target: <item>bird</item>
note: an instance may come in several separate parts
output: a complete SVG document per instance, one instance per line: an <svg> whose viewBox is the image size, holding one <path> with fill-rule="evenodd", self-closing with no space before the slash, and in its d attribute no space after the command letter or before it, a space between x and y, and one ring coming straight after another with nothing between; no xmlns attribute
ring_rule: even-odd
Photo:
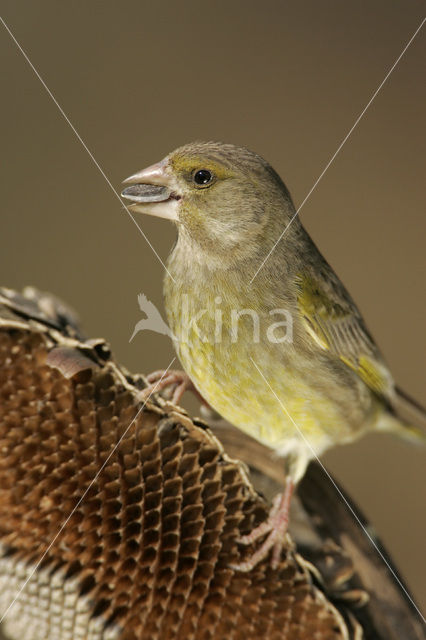
<svg viewBox="0 0 426 640"><path fill-rule="evenodd" d="M247 148L220 142L193 142L176 149L160 161L126 178L122 197L130 201L129 210L168 219L177 226L177 239L165 266L164 297L168 322L183 371L155 372L149 380L151 389L174 384L179 392L172 397L177 403L185 390L193 387L210 407L239 429L271 448L283 461L286 477L283 491L274 498L267 520L237 540L242 545L254 545L254 552L233 568L247 573L270 554L272 568L278 564L288 526L291 498L310 461L335 445L352 442L371 431L391 432L413 441L425 442L426 411L397 387L381 353L350 294L304 228L285 183L267 161Z"/></svg>

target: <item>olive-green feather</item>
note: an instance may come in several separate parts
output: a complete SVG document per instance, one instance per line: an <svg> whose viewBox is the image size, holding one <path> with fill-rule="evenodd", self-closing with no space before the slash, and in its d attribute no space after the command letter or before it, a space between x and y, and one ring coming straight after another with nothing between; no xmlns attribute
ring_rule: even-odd
<svg viewBox="0 0 426 640"><path fill-rule="evenodd" d="M333 282L333 279L327 279L327 292L322 283L308 272L298 276L297 283L299 292L298 299L299 307L307 330L313 340L323 349L331 352L355 372L373 392L387 400L393 395L394 386L392 378L386 366L355 305L340 282Z"/></svg>

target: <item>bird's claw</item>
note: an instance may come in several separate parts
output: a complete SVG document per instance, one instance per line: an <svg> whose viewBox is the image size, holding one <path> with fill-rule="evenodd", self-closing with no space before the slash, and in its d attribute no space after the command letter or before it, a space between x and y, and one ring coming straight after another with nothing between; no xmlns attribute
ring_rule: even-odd
<svg viewBox="0 0 426 640"><path fill-rule="evenodd" d="M151 373L146 377L148 384L146 388L142 390L140 395L141 399L146 401L152 394L163 391L169 388L173 389L170 400L173 404L178 404L186 390L193 389L193 384L189 377L184 371L176 370L159 370Z"/></svg>
<svg viewBox="0 0 426 640"><path fill-rule="evenodd" d="M249 545L256 541L260 538L274 530L276 514L279 508L280 502L283 494L277 494L274 498L272 504L267 520L262 523L255 528L248 534L240 537L236 540L238 544Z"/></svg>
<svg viewBox="0 0 426 640"><path fill-rule="evenodd" d="M240 563L229 565L232 570L243 572L250 572L258 564L265 559L272 549L271 561L270 564L273 569L277 569L280 559L285 535L288 527L289 513L291 498L294 488L294 482L288 478L284 493L275 496L267 520L259 525L248 534L237 539L237 543L244 545L250 545L266 534L268 535L259 548L246 560Z"/></svg>
<svg viewBox="0 0 426 640"><path fill-rule="evenodd" d="M145 401L154 393L160 392L170 387L172 391L167 398L173 404L177 405L186 391L191 391L198 399L202 405L213 412L213 410L196 388L189 376L183 370L158 370L146 375L148 386L140 392L140 398Z"/></svg>

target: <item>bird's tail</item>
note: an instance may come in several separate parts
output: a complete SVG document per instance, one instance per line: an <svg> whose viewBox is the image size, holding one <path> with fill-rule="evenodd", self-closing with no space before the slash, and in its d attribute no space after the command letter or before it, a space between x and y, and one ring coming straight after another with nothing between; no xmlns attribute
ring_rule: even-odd
<svg viewBox="0 0 426 640"><path fill-rule="evenodd" d="M419 444L426 445L426 409L405 393L404 391L397 387L395 390L395 396L392 403L392 413L387 413L383 420L379 422L378 428L392 432L415 444Z"/></svg>

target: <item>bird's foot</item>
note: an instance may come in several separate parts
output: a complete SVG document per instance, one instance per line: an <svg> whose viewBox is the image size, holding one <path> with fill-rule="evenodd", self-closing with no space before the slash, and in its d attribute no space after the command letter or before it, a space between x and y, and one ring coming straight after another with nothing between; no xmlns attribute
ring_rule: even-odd
<svg viewBox="0 0 426 640"><path fill-rule="evenodd" d="M171 393L170 400L172 404L179 404L182 397L187 390L192 391L204 403L206 403L195 387L189 377L184 371L178 370L158 370L151 373L146 377L148 384L146 388L142 390L140 396L142 400L145 400L154 393L170 389Z"/></svg>
<svg viewBox="0 0 426 640"><path fill-rule="evenodd" d="M260 538L267 535L260 547L246 560L240 563L229 565L233 570L243 572L249 572L258 564L265 559L271 550L271 568L276 569L279 563L285 535L288 527L290 503L294 488L294 482L288 478L284 492L275 496L267 519L248 534L237 539L237 543L244 545L249 545L255 542Z"/></svg>
<svg viewBox="0 0 426 640"><path fill-rule="evenodd" d="M166 390L171 390L171 394L170 401L174 404L178 404L186 390L192 389L193 385L189 377L184 371L176 370L157 370L147 375L148 386L141 391L141 398L146 399L154 393L160 392Z"/></svg>

